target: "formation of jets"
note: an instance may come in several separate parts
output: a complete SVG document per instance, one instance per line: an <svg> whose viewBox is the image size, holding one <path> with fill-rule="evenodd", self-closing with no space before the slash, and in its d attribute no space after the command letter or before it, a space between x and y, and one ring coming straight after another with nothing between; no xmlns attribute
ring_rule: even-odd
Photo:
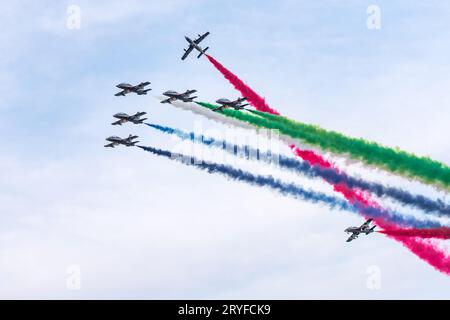
<svg viewBox="0 0 450 320"><path fill-rule="evenodd" d="M347 240L346 242L351 242L351 241L356 239L361 234L365 234L367 235L373 232L376 226L371 227L370 224L373 220L374 219L367 219L361 226L357 227L350 227L344 230L347 233L351 233L351 235Z"/></svg>
<svg viewBox="0 0 450 320"><path fill-rule="evenodd" d="M198 91L196 90L187 90L183 93L179 93L175 91L171 90L164 92L163 95L169 97L168 99L161 101L161 103L171 103L177 100L180 100L184 102L191 102L198 96L191 97L190 95Z"/></svg>
<svg viewBox="0 0 450 320"><path fill-rule="evenodd" d="M121 83L116 86L118 88L123 90L115 94L115 96L124 96L129 93L135 93L138 95L146 95L148 91L153 90L151 89L145 89L146 86L150 84L150 82L142 82L137 85L132 85L128 83Z"/></svg>
<svg viewBox="0 0 450 320"><path fill-rule="evenodd" d="M145 89L151 83L147 81L136 85L132 85L128 83L119 83L116 87L122 90L114 95L117 96L124 96L130 93L134 93L138 95L146 95L152 88ZM190 96L198 91L194 90L187 90L181 93L173 90L169 90L162 93L167 99L161 101L161 103L171 103L175 101L192 102L198 96ZM186 40L189 44L188 48L184 50L184 55L180 58L184 61L195 48L199 53L198 58L205 54L209 47L203 48L198 45L210 34L207 32L202 35L199 34L195 41L185 35ZM112 123L112 125L122 125L123 123L130 122L134 124L141 124L148 118L141 118L147 112L138 112L132 115L121 112L112 116L118 120ZM373 233L376 226L369 226L374 219L368 219L360 227L350 227L344 230L347 233L351 233L350 237L345 241L350 242L358 238L360 234L368 234ZM221 105L212 111L220 111L229 108L236 110L243 110L248 104L244 103L247 99L244 97L231 101L225 98L218 99L216 103ZM111 136L105 139L110 142L104 146L113 148L118 145L123 145L128 147L135 146L139 141L134 140L139 137L131 134L125 138L121 138L117 136Z"/></svg>
<svg viewBox="0 0 450 320"><path fill-rule="evenodd" d="M243 102L247 100L247 98L243 97L244 98L239 98L233 101L228 100L230 99L223 98L216 100L216 104L217 102L220 106L214 109L213 110L213 111L217 111L222 110L228 108L232 108L236 110L243 110L245 106L249 105L247 104L242 104Z"/></svg>

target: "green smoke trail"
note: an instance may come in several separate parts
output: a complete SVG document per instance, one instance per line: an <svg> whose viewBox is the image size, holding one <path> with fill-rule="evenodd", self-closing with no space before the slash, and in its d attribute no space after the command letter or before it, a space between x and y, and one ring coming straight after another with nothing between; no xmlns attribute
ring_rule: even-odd
<svg viewBox="0 0 450 320"><path fill-rule="evenodd" d="M256 126L279 130L281 133L303 141L308 144L320 147L322 150L326 150L334 153L348 156L352 158L402 176L409 178L415 178L425 183L445 188L450 190L450 168L444 164L433 160L427 157L419 157L413 154L403 151L383 146L376 143L357 138L351 138L337 132L324 130L318 126L305 124L294 121L285 117L273 115L266 113L252 110L252 114L230 109L218 111L227 116L232 117ZM209 109L213 109L218 106L203 102L198 102L198 104Z"/></svg>

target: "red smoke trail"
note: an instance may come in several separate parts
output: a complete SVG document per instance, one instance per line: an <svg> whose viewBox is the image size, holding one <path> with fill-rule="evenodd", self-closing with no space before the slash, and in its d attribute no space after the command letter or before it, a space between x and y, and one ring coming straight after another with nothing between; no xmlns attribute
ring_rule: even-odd
<svg viewBox="0 0 450 320"><path fill-rule="evenodd" d="M409 237L388 234L386 235L400 242L420 258L426 261L438 270L449 275L450 275L450 256L439 249L431 239L421 239L417 237ZM251 105L260 111L278 115L279 113L266 104L265 100L256 93L241 80L212 57L208 55L206 55L209 60L237 90L241 92L242 96L246 97ZM360 190L356 189L352 189L343 184L333 185L335 191L340 192L349 202L353 203L357 202L366 206L373 206L379 208L378 204L370 200L369 196ZM295 154L311 164L320 166L326 168L330 168L339 171L332 163L312 151L302 150L294 146L291 146ZM377 225L383 229L388 230L398 229L395 226L390 224L381 219L375 219Z"/></svg>
<svg viewBox="0 0 450 320"><path fill-rule="evenodd" d="M417 229L413 228L409 229L401 229L383 230L377 232L383 233L389 235L407 237L433 238L437 238L441 239L446 240L450 239L450 228L442 227L443 228L423 229Z"/></svg>
<svg viewBox="0 0 450 320"><path fill-rule="evenodd" d="M235 75L212 57L211 55L206 55L209 61L214 65L216 69L220 71L227 80L240 92L243 97L247 98L248 102L259 111L267 112L273 114L280 115L277 111L269 107L264 98L260 96Z"/></svg>
<svg viewBox="0 0 450 320"><path fill-rule="evenodd" d="M432 242L418 238L426 234L417 233L413 238L412 234L410 238L395 233L402 230L382 219L378 218L374 220L378 226L384 229L384 233L390 237L400 242L406 247L420 258L426 261L438 270L449 275L450 275L450 256L441 250ZM352 189L343 184L333 185L334 190L344 195L344 196L350 203L354 204L357 202L366 206L381 208L376 202L372 201L368 195L357 189ZM333 164L314 152L302 150L291 144L291 148L297 156L313 165L321 166L325 168L330 168L339 171ZM435 237L439 238L444 231L435 232ZM429 234L423 238L429 238L430 233L434 231L430 229ZM426 231L427 229L422 230Z"/></svg>

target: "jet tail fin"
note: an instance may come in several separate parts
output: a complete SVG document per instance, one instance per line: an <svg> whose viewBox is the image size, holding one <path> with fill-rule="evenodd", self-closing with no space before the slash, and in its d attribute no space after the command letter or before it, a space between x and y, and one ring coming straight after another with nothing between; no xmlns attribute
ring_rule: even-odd
<svg viewBox="0 0 450 320"><path fill-rule="evenodd" d="M153 89L149 88L149 89L138 91L139 92L136 94L140 95L146 95L147 93L148 92Z"/></svg>
<svg viewBox="0 0 450 320"><path fill-rule="evenodd" d="M224 106L220 106L211 110L214 112L217 111L220 111L224 109Z"/></svg>
<svg viewBox="0 0 450 320"><path fill-rule="evenodd" d="M203 49L203 51L201 51L199 55L196 57L199 58L204 54L206 53L206 52L209 48L210 47L205 47L207 48Z"/></svg>
<svg viewBox="0 0 450 320"><path fill-rule="evenodd" d="M366 233L366 235L370 234L371 233L375 231L373 230L377 227L375 226L373 226L373 227L369 229Z"/></svg>

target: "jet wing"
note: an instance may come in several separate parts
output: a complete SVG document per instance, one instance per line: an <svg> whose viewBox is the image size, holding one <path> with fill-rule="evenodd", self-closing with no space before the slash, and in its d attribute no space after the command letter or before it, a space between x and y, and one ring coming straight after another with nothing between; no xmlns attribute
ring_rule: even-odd
<svg viewBox="0 0 450 320"><path fill-rule="evenodd" d="M116 143L111 143L104 146L105 147L109 147L114 148L115 144Z"/></svg>
<svg viewBox="0 0 450 320"><path fill-rule="evenodd" d="M134 115L133 116L133 117L138 118L146 114L146 112L138 112Z"/></svg>
<svg viewBox="0 0 450 320"><path fill-rule="evenodd" d="M122 90L122 91L115 94L115 96L125 96L125 90Z"/></svg>
<svg viewBox="0 0 450 320"><path fill-rule="evenodd" d="M185 95L189 95L197 92L197 90L185 90L187 91L183 94Z"/></svg>
<svg viewBox="0 0 450 320"><path fill-rule="evenodd" d="M209 32L206 32L206 33L200 36L195 41L194 39L194 43L198 44L206 38L209 34Z"/></svg>
<svg viewBox="0 0 450 320"><path fill-rule="evenodd" d="M131 135L127 138L123 140L130 142L135 139L139 137L136 135Z"/></svg>
<svg viewBox="0 0 450 320"><path fill-rule="evenodd" d="M150 84L150 82L146 81L148 82L142 82L136 86L135 85L135 89L141 89Z"/></svg>
<svg viewBox="0 0 450 320"><path fill-rule="evenodd" d="M351 241L356 239L358 236L356 233L354 233L345 241L347 242L351 242Z"/></svg>
<svg viewBox="0 0 450 320"><path fill-rule="evenodd" d="M148 88L150 89L142 90L144 89L139 89L135 92L139 95L146 95L147 93L148 92L152 90L153 89Z"/></svg>
<svg viewBox="0 0 450 320"><path fill-rule="evenodd" d="M181 59L184 60L185 60L187 56L191 53L194 47L191 44L188 49L185 49L185 53L183 55Z"/></svg>
<svg viewBox="0 0 450 320"><path fill-rule="evenodd" d="M171 98L167 98L169 99L162 100L161 103L170 103L171 102Z"/></svg>
<svg viewBox="0 0 450 320"><path fill-rule="evenodd" d="M369 225L373 220L374 219L369 218L371 219L369 219L362 224L361 227L362 228L370 226Z"/></svg>
<svg viewBox="0 0 450 320"><path fill-rule="evenodd" d="M226 106L222 106L212 109L212 111L220 111L224 109L225 107Z"/></svg>
<svg viewBox="0 0 450 320"><path fill-rule="evenodd" d="M112 123L112 125L120 125L124 122L122 120L118 120L118 121Z"/></svg>

